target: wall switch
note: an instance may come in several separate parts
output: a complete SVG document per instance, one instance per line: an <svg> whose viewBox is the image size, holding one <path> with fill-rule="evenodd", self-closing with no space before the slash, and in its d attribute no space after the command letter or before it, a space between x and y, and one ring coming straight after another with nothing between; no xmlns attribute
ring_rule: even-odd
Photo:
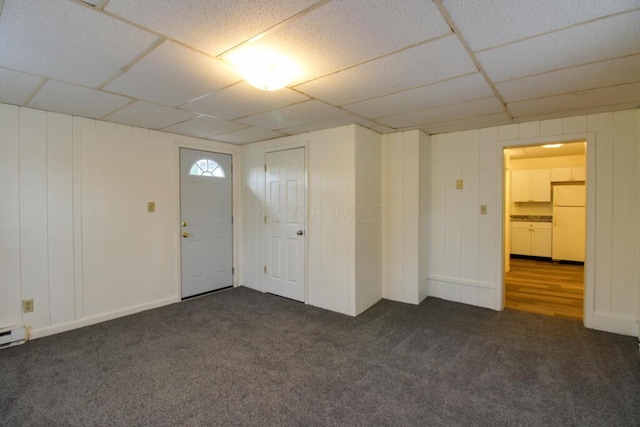
<svg viewBox="0 0 640 427"><path fill-rule="evenodd" d="M487 205L483 205L485 204L481 205L480 206L480 214L482 215L486 215L487 213Z"/></svg>
<svg viewBox="0 0 640 427"><path fill-rule="evenodd" d="M148 202L147 205L147 209L149 213L155 212L155 202Z"/></svg>
<svg viewBox="0 0 640 427"><path fill-rule="evenodd" d="M23 300L22 303L23 309L23 313L33 312L34 308L34 303L33 299L28 299L30 300Z"/></svg>
<svg viewBox="0 0 640 427"><path fill-rule="evenodd" d="M456 189L458 190L462 190L463 188L463 181L462 179L458 179L457 181L456 179Z"/></svg>

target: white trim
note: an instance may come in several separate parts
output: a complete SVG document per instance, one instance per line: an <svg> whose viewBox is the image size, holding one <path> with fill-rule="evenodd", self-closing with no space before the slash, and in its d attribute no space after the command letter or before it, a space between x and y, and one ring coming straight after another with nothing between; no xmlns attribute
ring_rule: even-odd
<svg viewBox="0 0 640 427"><path fill-rule="evenodd" d="M619 334L634 336L638 337L638 332L640 327L640 323L633 317L614 316L609 313L605 313L593 311L591 317L592 322L594 326L598 330ZM593 326L586 326L591 328Z"/></svg>
<svg viewBox="0 0 640 427"><path fill-rule="evenodd" d="M586 210L587 214L586 239L585 277L584 300L584 323L585 327L605 330L606 324L600 325L595 318L594 310L595 290L595 277L594 273L595 261L595 226L596 222L595 213L595 189L596 185L595 176L595 153L596 137L594 132L578 133L500 141L498 142L500 150L495 153L500 156L499 164L503 165L497 173L502 174L498 182L502 182L502 200L500 212L500 240L501 244L499 249L500 271L502 272L496 294L496 302L500 310L504 309L504 304L505 238L504 226L506 220L504 210L506 202L505 185L504 149L523 146L531 146L554 142L563 143L587 141L586 157L587 169L587 179L586 183L587 193L587 203ZM615 332L620 333L620 329Z"/></svg>
<svg viewBox="0 0 640 427"><path fill-rule="evenodd" d="M449 277L445 276L437 276L431 275L426 279L442 282L455 284L469 286L473 286L487 289L491 289L495 290L497 286L495 283L483 282L469 280L465 279Z"/></svg>
<svg viewBox="0 0 640 427"><path fill-rule="evenodd" d="M159 300L135 306L96 315L77 320L43 328L28 331L30 339L35 339L88 326L126 316L148 310L180 302L180 298L176 296Z"/></svg>

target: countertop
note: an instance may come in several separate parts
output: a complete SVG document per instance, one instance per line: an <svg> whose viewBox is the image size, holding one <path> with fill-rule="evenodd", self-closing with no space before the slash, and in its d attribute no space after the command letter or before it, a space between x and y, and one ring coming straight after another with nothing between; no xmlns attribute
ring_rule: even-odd
<svg viewBox="0 0 640 427"><path fill-rule="evenodd" d="M552 222L552 216L540 215L511 215L509 219L513 222Z"/></svg>

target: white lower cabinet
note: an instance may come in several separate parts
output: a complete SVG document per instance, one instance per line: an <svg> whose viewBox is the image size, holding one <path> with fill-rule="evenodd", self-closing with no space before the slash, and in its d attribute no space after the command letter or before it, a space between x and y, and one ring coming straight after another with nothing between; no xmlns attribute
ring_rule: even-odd
<svg viewBox="0 0 640 427"><path fill-rule="evenodd" d="M514 222L511 223L511 237L511 254L544 257L551 257L552 253L552 224L548 222Z"/></svg>

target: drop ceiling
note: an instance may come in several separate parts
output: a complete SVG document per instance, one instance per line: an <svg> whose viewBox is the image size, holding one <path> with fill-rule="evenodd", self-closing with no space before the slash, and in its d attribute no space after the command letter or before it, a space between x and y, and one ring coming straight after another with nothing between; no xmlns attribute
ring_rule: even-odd
<svg viewBox="0 0 640 427"><path fill-rule="evenodd" d="M353 123L357 123L381 133L419 128L431 134L590 113L640 107L640 0L470 0L153 0L0 0L0 102L239 144L247 143ZM278 50L296 59L303 71L286 89L266 93L247 85L222 55L247 44Z"/></svg>

